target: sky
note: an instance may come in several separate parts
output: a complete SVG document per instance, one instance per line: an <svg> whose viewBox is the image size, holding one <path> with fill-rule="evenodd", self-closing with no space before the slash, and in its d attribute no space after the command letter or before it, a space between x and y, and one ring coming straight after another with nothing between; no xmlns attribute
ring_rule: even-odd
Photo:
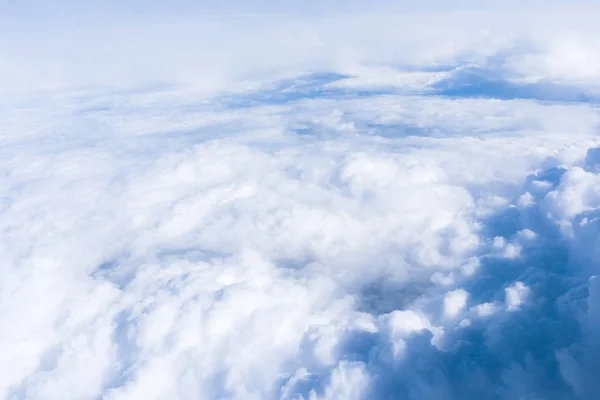
<svg viewBox="0 0 600 400"><path fill-rule="evenodd" d="M37 2L0 1L0 390L0 399L287 399L291 400L362 399L452 400L457 399L592 399L600 396L600 252L600 33L594 19L599 7L595 2L355 1L225 1Z"/></svg>

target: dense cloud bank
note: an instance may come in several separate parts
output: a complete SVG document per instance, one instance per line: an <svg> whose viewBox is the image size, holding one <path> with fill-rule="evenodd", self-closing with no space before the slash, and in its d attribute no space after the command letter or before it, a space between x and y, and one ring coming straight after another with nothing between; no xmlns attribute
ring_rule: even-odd
<svg viewBox="0 0 600 400"><path fill-rule="evenodd" d="M447 49L447 64L434 63L424 55L410 67L372 56L376 64L354 60L351 67L289 62L285 79L261 75L216 86L171 84L82 88L77 75L71 86L3 96L0 112L0 256L0 395L8 399L589 399L600 397L600 291L598 242L600 229L600 152L598 98L593 57L573 68L551 51L513 45L495 53L486 45ZM421 35L419 40L432 44L434 38ZM297 59L311 61L310 55L301 52Z"/></svg>

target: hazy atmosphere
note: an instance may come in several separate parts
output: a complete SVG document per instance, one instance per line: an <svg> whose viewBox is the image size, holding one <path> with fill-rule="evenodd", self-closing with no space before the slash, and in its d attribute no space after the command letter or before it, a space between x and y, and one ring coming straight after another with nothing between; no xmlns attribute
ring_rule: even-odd
<svg viewBox="0 0 600 400"><path fill-rule="evenodd" d="M368 1L364 0L151 1L0 0L0 398L47 400L225 400L390 400L600 400L600 253L600 2L591 1Z"/></svg>

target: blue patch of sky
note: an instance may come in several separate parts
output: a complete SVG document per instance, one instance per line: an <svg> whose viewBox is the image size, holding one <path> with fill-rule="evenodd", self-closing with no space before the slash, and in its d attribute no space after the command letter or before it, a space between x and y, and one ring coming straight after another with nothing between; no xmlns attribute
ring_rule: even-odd
<svg viewBox="0 0 600 400"><path fill-rule="evenodd" d="M518 99L529 99L543 101L596 103L600 101L600 96L586 92L585 88L561 85L545 81L527 84L512 82L500 73L489 69L473 66L457 71L448 78L434 84L435 94L452 97L467 98L493 98L505 100Z"/></svg>
<svg viewBox="0 0 600 400"><path fill-rule="evenodd" d="M307 99L345 99L366 97L389 94L414 95L434 95L461 98L483 98L507 100L516 99L527 99L540 101L567 102L600 103L600 95L590 92L584 87L562 85L547 81L532 83L521 83L511 80L503 70L494 66L502 56L489 59L491 67L465 66L461 68L457 65L437 65L419 68L400 65L399 70L407 72L453 72L449 77L419 91L408 93L393 87L386 87L367 89L336 88L326 86L330 83L350 78L350 76L332 73L313 74L291 79L282 80L276 83L275 87L241 96L233 95L224 96L219 101L226 106L234 109L265 105L284 105Z"/></svg>
<svg viewBox="0 0 600 400"><path fill-rule="evenodd" d="M333 73L323 73L304 76L293 79L285 79L277 82L274 88L254 92L244 96L232 95L225 96L220 99L221 103L231 108L244 108L262 105L278 105L291 103L306 99L323 99L332 98L336 99L361 97L378 95L391 93L389 89L357 90L329 88L326 85L330 83L350 78L350 76Z"/></svg>

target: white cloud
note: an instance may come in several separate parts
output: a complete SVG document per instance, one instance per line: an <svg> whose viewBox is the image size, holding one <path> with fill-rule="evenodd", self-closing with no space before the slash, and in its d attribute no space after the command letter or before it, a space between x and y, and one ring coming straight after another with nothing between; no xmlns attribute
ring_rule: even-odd
<svg viewBox="0 0 600 400"><path fill-rule="evenodd" d="M26 34L37 18L31 9L5 26L17 38L0 42L4 91L0 99L0 253L3 261L0 271L0 395L7 398L221 399L481 398L495 392L494 398L594 398L600 391L590 373L598 366L597 279L599 223L597 108L593 100L595 76L590 20L594 4L581 5L570 13L587 19L560 18L562 10L553 3L531 26L530 10L469 3L461 13L442 9L437 1L402 9L382 2L368 14L355 11L365 5L353 4L342 14L327 5L294 17L294 4L266 14L272 3L260 3L261 13L228 15L214 8L199 20L194 6L183 2L172 5L170 18L157 22L159 3L149 5L147 16L137 19L115 5L74 8L61 29L49 22ZM112 23L73 26L73 16L95 13L119 14ZM581 25L581 32L556 42L556 33ZM572 100L578 94L587 95L589 102ZM505 22L515 22L507 34Z"/></svg>
<svg viewBox="0 0 600 400"><path fill-rule="evenodd" d="M316 395L314 391L310 395L310 400L324 399L331 400L354 399L359 399L363 397L365 389L368 387L369 381L368 374L363 364L355 363L342 362L332 372L330 381L322 396Z"/></svg>
<svg viewBox="0 0 600 400"><path fill-rule="evenodd" d="M508 310L513 310L518 308L525 303L530 294L530 289L525 285L521 282L516 282L515 284L510 286L505 289L506 297L506 303Z"/></svg>
<svg viewBox="0 0 600 400"><path fill-rule="evenodd" d="M585 211L593 210L600 206L600 190L598 185L600 177L594 173L588 172L579 167L573 167L562 176L560 186L554 191L547 194L546 199L546 203L550 213L558 219L571 218Z"/></svg>
<svg viewBox="0 0 600 400"><path fill-rule="evenodd" d="M490 302L486 303L480 304L474 307L473 308L476 314L481 317L487 317L492 315L496 312L498 311L498 305L494 303L488 303Z"/></svg>
<svg viewBox="0 0 600 400"><path fill-rule="evenodd" d="M448 127L455 114L441 115L418 136L397 133L388 136L364 135L364 123L394 113L397 103L412 107L403 123L410 127L426 119L433 107L429 99L382 96L362 100L302 100L297 103L249 108L240 113L217 105L201 106L190 114L180 109L191 101L188 93L113 95L107 109L97 108L98 98L38 105L8 131L3 143L23 148L18 154L4 151L5 191L3 252L11 267L3 270L3 319L11 321L12 330L3 332L3 390L21 397L91 397L103 394L108 398L276 397L287 386L286 393L332 397L379 388L372 380L372 365L350 359L368 349L395 353L397 362L411 359L422 335L432 335L426 346L452 348L455 323L467 330L478 327L440 318L428 305L438 294L417 290L417 296L391 294L427 284L432 276L452 276L449 286L486 275L486 259L475 256L485 233L477 220L479 199L484 196L519 196L519 179L550 155L561 156L562 147L580 145L584 155L589 139L585 130L573 135L548 132L534 121L529 136L505 135L502 126L476 138L453 133ZM595 112L586 106L556 106L515 102L515 109L527 104L540 121L564 111L565 118ZM446 315L456 316L466 305L466 291L446 289ZM440 98L435 106L459 111L478 103ZM365 304L361 292L370 283L381 285L372 305ZM480 113L492 115L511 105L484 100ZM377 339L386 328L364 312L392 321L390 340ZM292 130L296 121L307 121L313 135L296 136ZM445 138L427 136L431 125L449 130ZM463 123L483 127L487 124L470 115ZM516 115L503 126L527 125ZM515 163L503 163L508 150L515 153ZM357 131L349 136L344 125L352 121ZM509 304L524 300L518 292ZM493 314L482 309L481 313L493 321ZM27 126L28 137L16 135ZM507 208L506 202L497 202L496 209Z"/></svg>
<svg viewBox="0 0 600 400"><path fill-rule="evenodd" d="M457 289L450 292L445 296L444 301L444 313L445 317L449 318L453 318L457 316L463 310L467 303L468 296L468 292L462 289Z"/></svg>

